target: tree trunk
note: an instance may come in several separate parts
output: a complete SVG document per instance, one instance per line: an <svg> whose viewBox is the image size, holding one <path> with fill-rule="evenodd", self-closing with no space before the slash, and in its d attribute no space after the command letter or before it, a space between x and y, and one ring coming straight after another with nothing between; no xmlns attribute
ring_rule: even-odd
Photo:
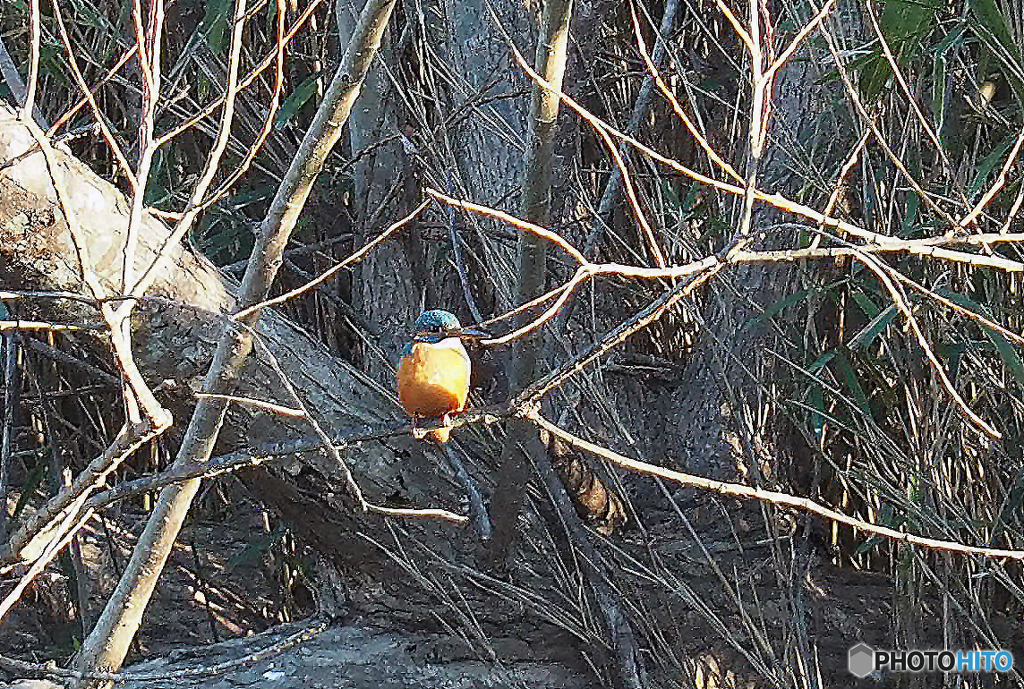
<svg viewBox="0 0 1024 689"><path fill-rule="evenodd" d="M170 247L172 267L160 274L134 318L136 359L151 385L161 387L163 400L178 419L187 418L195 404L192 391L199 389L222 325L221 315L233 308L236 285L202 257L181 246ZM0 181L0 278L6 288L81 293L82 285L75 252L40 153L36 151L6 170ZM344 361L330 356L318 342L275 312L267 310L256 329L262 341L319 419L338 436L353 435L400 425L404 417L397 405ZM127 224L121 192L70 156L59 153L61 164L58 170L79 208L83 236L93 249L93 269L105 286L112 289L118 276L116 256ZM436 477L428 464L407 459L414 444L400 438L386 445L369 443L353 449L345 457L369 499L380 501L400 496L424 506L449 505L450 489ZM218 443L217 453L278 441L307 433L302 424L246 405L233 405ZM96 309L74 300L47 298L17 300L18 317L61 322L96 323ZM322 498L327 507L345 513L342 470L323 454L310 451L284 468L297 474L300 466L319 474L324 486ZM237 395L268 400L268 392L282 389L263 347L257 348L243 369ZM34 146L31 137L7 109L0 109L0 160L9 161ZM140 227L139 263L150 261L168 236L167 227L151 216ZM99 353L107 350L99 337L90 339Z"/></svg>
<svg viewBox="0 0 1024 689"><path fill-rule="evenodd" d="M379 546L390 543L395 532L378 516L352 511L342 468L321 451L308 451L284 457L273 467L244 471L239 476L259 499L281 515L297 536L333 560L344 573L357 573L383 585L388 595L367 591L353 594L368 611L393 611L410 624L434 624L437 601ZM136 361L151 385L159 387L161 400L179 419L188 418L223 324L220 315L233 307L235 285L206 260L182 246L172 246L168 269L159 275L133 316ZM406 415L378 385L343 360L330 356L320 344L275 311L266 310L255 328L262 346L256 346L239 376L237 396L290 403L272 393L282 388L268 356L268 349L319 421L335 436L344 437L404 427ZM35 151L4 170L0 178L0 284L4 289L81 294L83 288L76 255L40 152ZM407 507L444 507L459 512L462 490L441 468L428 447L403 435L380 442L366 442L350 447L343 456L368 500ZM126 205L120 192L71 156L58 150L59 170L73 200L80 204L81 233L93 249L94 269L103 285L112 287L120 274L115 259L127 226ZM481 592L462 591L475 601L477 620L493 636L528 639L537 633L551 644L527 653L535 659L556 658L560 664L575 641L522 607L510 606ZM217 453L289 440L309 433L302 420L289 420L248 405L232 405L217 445ZM418 556L459 567L473 551L474 535L469 527L436 520L413 520L400 523L424 549ZM96 322L96 309L76 299L19 298L17 318L86 324ZM32 139L10 110L0 107L0 167L32 148ZM149 261L169 235L167 227L148 216L140 226L138 261ZM103 339L83 333L100 357L109 355ZM19 561L18 551L6 553L1 565ZM586 672L570 663L573 672Z"/></svg>

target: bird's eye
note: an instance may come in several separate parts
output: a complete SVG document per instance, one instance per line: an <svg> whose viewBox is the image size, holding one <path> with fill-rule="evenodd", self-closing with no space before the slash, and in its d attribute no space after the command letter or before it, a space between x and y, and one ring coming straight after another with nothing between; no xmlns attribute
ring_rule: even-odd
<svg viewBox="0 0 1024 689"><path fill-rule="evenodd" d="M419 336L428 341L437 341L446 330L442 324L425 324L419 328L418 332Z"/></svg>

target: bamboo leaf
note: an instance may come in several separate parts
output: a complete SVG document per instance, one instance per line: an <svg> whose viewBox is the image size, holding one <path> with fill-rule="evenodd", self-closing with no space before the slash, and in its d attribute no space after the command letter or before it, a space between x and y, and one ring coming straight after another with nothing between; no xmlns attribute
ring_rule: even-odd
<svg viewBox="0 0 1024 689"><path fill-rule="evenodd" d="M199 29L200 34L205 35L208 48L215 55L221 55L227 47L226 38L229 12L231 8L232 0L208 0L206 4L206 12Z"/></svg>
<svg viewBox="0 0 1024 689"><path fill-rule="evenodd" d="M982 327L984 334L992 343L996 349L1001 359L1019 386L1024 390L1024 364L1015 346L1010 343L1002 334L991 329ZM948 290L938 290L938 293L965 308L990 320L994 320L988 310L965 295Z"/></svg>
<svg viewBox="0 0 1024 689"><path fill-rule="evenodd" d="M969 6L976 20L971 26L982 40L984 44L1004 68L1003 72L1009 83L1018 103L1024 108L1024 60L1019 46L1014 40L1006 22L1003 12L994 0L970 0Z"/></svg>
<svg viewBox="0 0 1024 689"><path fill-rule="evenodd" d="M934 23L939 4L927 2L923 0L888 0L879 19L879 28L896 60L901 66L909 57L920 55L923 47L923 42ZM879 45L870 53L852 62L851 67L861 75L859 86L864 97L869 100L874 100L880 95L893 74L892 67Z"/></svg>
<svg viewBox="0 0 1024 689"><path fill-rule="evenodd" d="M869 419L872 415L867 396L857 377L855 372L848 358L842 352L837 351L834 358L835 364L841 379L849 390L857 406Z"/></svg>
<svg viewBox="0 0 1024 689"><path fill-rule="evenodd" d="M275 128L279 129L289 122L309 100L316 93L316 87L319 76L315 74L305 79L285 100L282 104L278 113L275 123Z"/></svg>
<svg viewBox="0 0 1024 689"><path fill-rule="evenodd" d="M863 328L850 339L847 345L851 350L864 349L868 348L873 342L891 323L895 318L897 314L897 310L894 305L890 305L885 309L881 311Z"/></svg>
<svg viewBox="0 0 1024 689"><path fill-rule="evenodd" d="M967 191L968 197L973 197L981 190L990 176L996 168L1002 161L1007 151L1016 139L1016 134L1003 139L979 164L975 172L975 176Z"/></svg>

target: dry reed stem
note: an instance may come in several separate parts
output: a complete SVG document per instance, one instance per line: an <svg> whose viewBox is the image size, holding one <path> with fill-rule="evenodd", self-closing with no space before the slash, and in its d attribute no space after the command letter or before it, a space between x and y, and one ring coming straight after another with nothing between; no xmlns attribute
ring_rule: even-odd
<svg viewBox="0 0 1024 689"><path fill-rule="evenodd" d="M653 77L658 88L671 105L675 114L708 157L720 168L738 183L743 184L743 179L735 169L716 152L683 108L662 77L651 57L643 37L634 6L631 3L631 14L635 39L648 71Z"/></svg>
<svg viewBox="0 0 1024 689"><path fill-rule="evenodd" d="M271 306L283 303L312 289L348 266L361 260L375 248L417 217L431 202L428 198L422 202L412 211L404 217L391 225L362 247L312 280L296 288L278 296L261 302L240 310L231 316L232 320L243 319L255 311Z"/></svg>
<svg viewBox="0 0 1024 689"><path fill-rule="evenodd" d="M972 410L956 389L942 365L939 361L913 313L903 297L877 259L866 254L858 254L858 259L878 277L889 293L894 303L907 320L910 327L933 369L937 374L943 386L956 404L972 423L994 438L998 439L1002 438L1002 434Z"/></svg>
<svg viewBox="0 0 1024 689"><path fill-rule="evenodd" d="M662 467L627 457L611 450L582 439L560 428L546 419L536 410L527 412L526 417L539 426L574 446L617 465L635 472L658 477L686 486L713 491L723 495L751 499L783 506L796 508L854 528L863 532L925 548L993 558L1006 558L1024 561L1024 551L971 546L952 541L927 538L867 522L838 512L806 498L801 498L785 493L760 489L739 484L715 480Z"/></svg>

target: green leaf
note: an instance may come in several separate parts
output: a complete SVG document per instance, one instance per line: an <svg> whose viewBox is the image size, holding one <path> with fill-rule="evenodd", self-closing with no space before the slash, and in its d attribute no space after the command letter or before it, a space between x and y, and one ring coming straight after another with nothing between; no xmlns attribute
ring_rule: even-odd
<svg viewBox="0 0 1024 689"><path fill-rule="evenodd" d="M266 14L264 30L268 36L274 36L276 31L277 6L277 2L267 2L267 14Z"/></svg>
<svg viewBox="0 0 1024 689"><path fill-rule="evenodd" d="M234 209L239 210L253 203L271 199L277 188L273 185L259 185L250 189L238 192L231 195L228 200L228 205Z"/></svg>
<svg viewBox="0 0 1024 689"><path fill-rule="evenodd" d="M744 325L749 326L766 321L773 317L788 307L802 301L810 296L821 292L822 288L818 286L803 290L777 301L772 304L762 312L749 319Z"/></svg>
<svg viewBox="0 0 1024 689"><path fill-rule="evenodd" d="M813 411L811 415L811 425L815 434L820 436L823 431L825 423L825 410L823 390L822 385L813 385L810 390L810 398L809 403Z"/></svg>
<svg viewBox="0 0 1024 689"><path fill-rule="evenodd" d="M1024 391L1024 364L1016 348L1000 333L987 327L982 326L985 336L992 342L1004 364L1011 373L1018 385ZM966 296L949 290L937 290L939 294L965 308L989 319L994 320L986 309Z"/></svg>
<svg viewBox="0 0 1024 689"><path fill-rule="evenodd" d="M935 22L936 14L940 7L940 3L921 0L888 0L878 22L880 30L898 64L904 65L909 57L920 55L923 51L923 41ZM892 68L880 45L870 53L851 62L851 67L860 75L859 88L866 99L873 100L880 95L893 74Z"/></svg>
<svg viewBox="0 0 1024 689"><path fill-rule="evenodd" d="M806 368L809 374L814 375L825 367L834 357L836 353L834 349L830 349L824 353L816 360Z"/></svg>
<svg viewBox="0 0 1024 689"><path fill-rule="evenodd" d="M960 43L966 31L967 27L965 23L961 23L944 38L935 45L931 52L935 56L945 59L945 53L954 45Z"/></svg>
<svg viewBox="0 0 1024 689"><path fill-rule="evenodd" d="M22 512L28 505L31 499L41 484L46 475L49 463L40 456L28 477L28 478L21 487L21 492L10 519L12 523L18 520Z"/></svg>
<svg viewBox="0 0 1024 689"><path fill-rule="evenodd" d="M790 306L800 302L812 295L832 290L839 286L846 284L849 279L843 279L827 285L813 287L800 291L773 303L762 312L754 316L746 321L741 328L741 332L752 326L770 319L782 311Z"/></svg>
<svg viewBox="0 0 1024 689"><path fill-rule="evenodd" d="M221 55L227 46L226 40L228 21L228 16L233 0L207 0L205 16L199 28L200 34L205 35L209 50L215 55Z"/></svg>
<svg viewBox="0 0 1024 689"><path fill-rule="evenodd" d="M700 194L704 186L697 182L694 182L690 184L686 194L682 202L682 206L685 211L692 214L696 211L696 206L700 203Z"/></svg>
<svg viewBox="0 0 1024 689"><path fill-rule="evenodd" d="M947 84L947 59L946 54L952 46L961 44L966 31L966 25L961 23L933 48L932 52L934 56L931 82L933 123L936 132L942 133L946 131L947 123L946 118L951 112L951 103L947 100L950 94Z"/></svg>
<svg viewBox="0 0 1024 689"><path fill-rule="evenodd" d="M265 552L269 550L287 534L287 529L278 524L270 533L263 533L252 539L246 547L229 558L225 566L225 572L229 573L240 566L251 566L258 563Z"/></svg>
<svg viewBox="0 0 1024 689"><path fill-rule="evenodd" d="M967 343L963 342L956 342L952 343L941 343L934 346L933 350L936 356L944 358L948 361L949 374L950 380L956 380L962 358L967 349Z"/></svg>
<svg viewBox="0 0 1024 689"><path fill-rule="evenodd" d="M681 202L679 197L675 190L675 187L670 180L662 179L659 185L662 193L665 199L665 207L667 211L674 214L682 212Z"/></svg>
<svg viewBox="0 0 1024 689"><path fill-rule="evenodd" d="M905 519L898 515L890 502L886 501L882 503L877 520L878 525L884 526L898 530L905 522ZM857 555L865 554L887 540L885 537L875 535L867 538L857 547L854 554Z"/></svg>
<svg viewBox="0 0 1024 689"><path fill-rule="evenodd" d="M869 319L873 319L875 317L881 312L881 308L875 305L873 301L865 294L861 291L858 290L853 292L851 296L863 312Z"/></svg>
<svg viewBox="0 0 1024 689"><path fill-rule="evenodd" d="M918 212L920 204L920 197L915 193L910 193L907 201L907 205L904 213L905 217L901 236L908 237L912 234L911 230L917 222Z"/></svg>
<svg viewBox="0 0 1024 689"><path fill-rule="evenodd" d="M285 100L282 104L278 113L275 123L275 128L280 129L292 119L309 99L313 96L316 91L316 87L319 76L314 74L305 79Z"/></svg>
<svg viewBox="0 0 1024 689"><path fill-rule="evenodd" d="M973 197L979 192L995 169L1001 163L1006 152L1014 142L1016 138L1016 133L1002 140L980 163L975 172L975 176L967 191L968 197Z"/></svg>
<svg viewBox="0 0 1024 689"><path fill-rule="evenodd" d="M1003 72L1020 106L1024 108L1024 60L1020 49L1008 27L1002 10L994 0L970 0L969 6L977 21L970 24L984 44L1004 68Z"/></svg>
<svg viewBox="0 0 1024 689"><path fill-rule="evenodd" d="M863 328L848 341L847 345L850 350L864 349L868 348L877 337L881 333L889 326L897 314L897 310L895 305L889 305L887 308L881 311Z"/></svg>
<svg viewBox="0 0 1024 689"><path fill-rule="evenodd" d="M869 418L872 416L870 407L867 396L864 391L848 358L841 352L837 351L834 360L841 378L850 392L858 408Z"/></svg>
<svg viewBox="0 0 1024 689"><path fill-rule="evenodd" d="M200 72L196 78L196 89L199 97L204 100L209 97L210 94L213 90L213 85L208 76L204 73Z"/></svg>

